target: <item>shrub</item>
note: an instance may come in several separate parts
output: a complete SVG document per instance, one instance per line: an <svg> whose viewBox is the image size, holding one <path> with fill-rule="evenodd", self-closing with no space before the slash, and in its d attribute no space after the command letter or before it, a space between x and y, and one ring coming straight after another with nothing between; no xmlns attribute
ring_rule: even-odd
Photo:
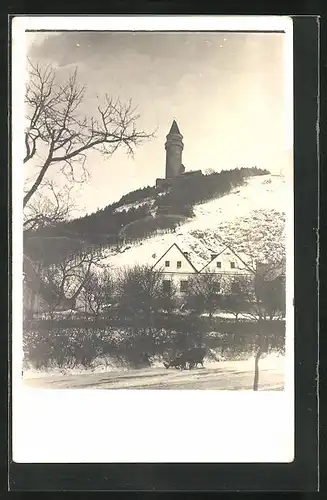
<svg viewBox="0 0 327 500"><path fill-rule="evenodd" d="M137 368L142 365L143 352L159 360L189 347L203 345L213 349L223 357L229 359L238 359L252 355L258 334L265 335L268 343L268 352L275 351L283 353L285 344L285 321L279 320L267 321L260 325L256 322L241 320L223 320L219 318L205 318L191 315L183 316L174 313L156 312L151 328L137 328L133 317L129 323L126 319L112 321L108 326L108 319L95 324L78 319L51 320L26 323L23 337L25 362L37 369L45 369L58 367L66 369L81 366L89 369L93 367L97 358L110 359L117 365Z"/></svg>

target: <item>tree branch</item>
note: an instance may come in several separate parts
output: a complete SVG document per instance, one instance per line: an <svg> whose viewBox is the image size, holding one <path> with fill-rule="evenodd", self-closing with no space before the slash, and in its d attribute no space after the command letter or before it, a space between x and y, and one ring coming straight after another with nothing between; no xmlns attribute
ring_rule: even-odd
<svg viewBox="0 0 327 500"><path fill-rule="evenodd" d="M86 88L77 84L77 70L62 84L56 84L55 71L53 67L48 66L44 69L30 61L30 81L27 86L25 102L29 111L28 124L25 134L25 142L26 152L24 163L28 162L43 150L48 151L41 160L40 171L34 183L24 197L24 208L38 190L49 168L58 163L62 163L62 172L68 167L71 179L75 182L74 167L80 164L85 172L86 151L93 149L98 150L105 156L112 156L119 147L125 147L128 154L133 154L134 148L155 134L136 129L136 124L139 117L130 101L124 105L119 99L115 100L106 96L104 108L98 107L99 119L82 115L80 108L83 102Z"/></svg>

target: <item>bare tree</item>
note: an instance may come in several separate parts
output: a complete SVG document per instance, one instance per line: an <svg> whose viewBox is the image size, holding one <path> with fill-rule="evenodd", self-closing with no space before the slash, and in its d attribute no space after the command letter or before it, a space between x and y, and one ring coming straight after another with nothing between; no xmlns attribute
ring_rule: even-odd
<svg viewBox="0 0 327 500"><path fill-rule="evenodd" d="M40 64L29 61L29 81L26 88L25 102L27 115L26 114L25 144L26 150L24 163L37 159L37 175L25 194L23 203L25 207L40 187L49 169L56 165L60 166L62 173L72 180L76 180L76 166L81 165L83 174L87 173L85 165L87 151L92 149L100 151L105 157L111 157L119 147L125 147L128 154L133 154L134 148L153 135L137 128L138 115L131 101L123 103L118 99L114 99L106 95L103 106L98 106L96 117L83 116L82 107L85 95L85 87L78 84L76 70L64 83L58 83L55 70L50 64L43 69Z"/></svg>
<svg viewBox="0 0 327 500"><path fill-rule="evenodd" d="M67 246L67 242L70 238L42 238L42 242L46 241L53 246L53 253L45 251L44 258L40 263L40 273L45 284L56 291L55 297L51 304L52 312L64 305L70 304L71 309L76 308L76 302L87 280L94 269L102 266L103 255L101 250L90 246L79 240L73 241L73 245ZM56 241L65 240L61 247L58 247L56 252ZM54 254L57 254L56 259L54 259Z"/></svg>
<svg viewBox="0 0 327 500"><path fill-rule="evenodd" d="M46 286L41 278L36 265L25 253L23 257L24 293L23 301L26 314L26 317L33 316L33 312L40 312L40 310L46 310L53 300L54 296L54 292L52 288Z"/></svg>
<svg viewBox="0 0 327 500"><path fill-rule="evenodd" d="M269 346L267 331L267 321L274 319L276 313L279 309L283 315L285 300L285 288L284 279L285 273L284 260L278 263L274 262L267 264L257 265L256 272L252 280L244 280L240 289L241 297L236 293L231 297L227 303L229 312L234 310L234 314L239 314L240 303L244 298L247 304L243 304L244 314L258 325L258 330L255 341L255 362L253 390L257 392L259 381L259 361L262 355L268 350Z"/></svg>
<svg viewBox="0 0 327 500"><path fill-rule="evenodd" d="M284 270L282 264L273 263L262 270L258 269L255 278L252 296L251 308L248 314L258 323L259 331L257 337L257 341L255 357L255 368L253 388L254 392L258 390L259 376L259 360L263 353L267 352L269 345L266 329L266 323L268 319L272 320L277 309L283 310L285 301ZM276 293L276 281L282 285L277 287L277 296Z"/></svg>
<svg viewBox="0 0 327 500"><path fill-rule="evenodd" d="M23 227L25 231L29 232L36 231L49 227L53 227L60 223L68 220L77 209L76 205L72 197L71 193L73 186L64 186L60 189L53 181L46 181L44 184L44 188L36 193L32 201L27 205L25 210Z"/></svg>
<svg viewBox="0 0 327 500"><path fill-rule="evenodd" d="M84 281L83 287L78 299L84 310L86 316L81 330L83 333L83 344L76 350L76 355L82 364L89 366L91 362L96 356L105 354L108 346L106 337L107 333L106 328L103 328L103 322L98 322L104 318L103 312L105 307L111 300L115 291L115 283L110 273L106 269L99 272L96 268L90 270Z"/></svg>
<svg viewBox="0 0 327 500"><path fill-rule="evenodd" d="M84 302L86 310L91 313L96 320L98 319L100 314L104 311L105 307L111 303L115 293L115 282L111 274L107 270L103 270L100 272L92 270L85 279L82 291L82 299Z"/></svg>
<svg viewBox="0 0 327 500"><path fill-rule="evenodd" d="M161 304L162 292L162 272L151 269L151 266L143 265L136 265L133 267L125 269L120 273L118 280L118 293L120 302L120 306L122 313L132 317L139 323L143 324L144 330L148 329L150 333L152 332L154 316Z"/></svg>
<svg viewBox="0 0 327 500"><path fill-rule="evenodd" d="M213 314L220 306L220 294L221 280L218 274L207 272L201 274L195 275L189 282L187 300L187 307L188 307L198 313L206 310L211 318Z"/></svg>
<svg viewBox="0 0 327 500"><path fill-rule="evenodd" d="M228 293L224 295L222 303L222 307L225 311L234 315L237 322L240 314L248 311L248 304L251 302L254 274L252 275L242 275L234 276L228 279L224 278L226 283L228 280Z"/></svg>
<svg viewBox="0 0 327 500"><path fill-rule="evenodd" d="M171 315L178 306L180 301L178 299L177 292L177 288L174 282L172 281L169 282L169 285L166 289L161 276L159 274L159 277L161 284L158 295L158 301L157 310L163 311L169 315Z"/></svg>
<svg viewBox="0 0 327 500"><path fill-rule="evenodd" d="M252 211L252 216L262 225L262 229L266 228L266 235L258 240L257 224L253 224L249 227L241 227L237 224L237 230L231 231L225 242L243 253L246 257L249 269L253 271L254 279L243 283L241 293L247 302L245 315L257 323L259 332L256 339L255 352L255 372L253 390L258 390L259 376L259 359L269 346L267 336L265 332L268 319L272 320L277 314L281 318L285 313L285 303L286 293L285 286L286 264L285 241L285 215L271 211L267 215L264 210ZM235 294L234 299L229 304L225 302L229 312L233 310L235 315L240 311L240 304L243 299ZM257 263L264 260L264 264Z"/></svg>
<svg viewBox="0 0 327 500"><path fill-rule="evenodd" d="M255 286L256 294L260 300L265 305L264 314L264 320L268 317L271 321L276 317L280 318L284 316L286 311L286 284L285 280L286 272L286 266L285 259L283 258L278 262L270 262L263 264L258 263L255 281Z"/></svg>

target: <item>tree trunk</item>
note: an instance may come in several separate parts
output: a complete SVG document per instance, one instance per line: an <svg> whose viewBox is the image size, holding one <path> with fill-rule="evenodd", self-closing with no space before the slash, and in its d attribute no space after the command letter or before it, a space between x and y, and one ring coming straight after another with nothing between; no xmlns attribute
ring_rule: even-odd
<svg viewBox="0 0 327 500"><path fill-rule="evenodd" d="M259 362L262 351L262 349L261 345L260 345L257 350L255 357L255 369L254 374L253 391L257 391L258 390L259 376Z"/></svg>
<svg viewBox="0 0 327 500"><path fill-rule="evenodd" d="M50 164L49 159L47 159L40 171L34 183L30 189L26 194L23 199L23 208L26 208L25 207L35 192L36 192L40 185L48 169ZM51 146L51 151L52 153L53 146Z"/></svg>

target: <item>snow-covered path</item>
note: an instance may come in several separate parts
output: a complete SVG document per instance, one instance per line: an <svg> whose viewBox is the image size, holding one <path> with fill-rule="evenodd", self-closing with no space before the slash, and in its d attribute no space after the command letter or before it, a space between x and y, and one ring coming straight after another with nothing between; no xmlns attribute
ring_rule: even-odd
<svg viewBox="0 0 327 500"><path fill-rule="evenodd" d="M29 387L48 389L61 389L68 388L75 389L79 388L83 389L162 389L166 390L175 389L243 390L252 390L254 363L254 359L243 361L226 361L205 364L205 368L186 370L166 369L162 367L123 371L119 371L65 375L50 375L34 377L30 376L24 379L24 383ZM267 358L260 360L259 390L284 390L284 361L282 357Z"/></svg>

